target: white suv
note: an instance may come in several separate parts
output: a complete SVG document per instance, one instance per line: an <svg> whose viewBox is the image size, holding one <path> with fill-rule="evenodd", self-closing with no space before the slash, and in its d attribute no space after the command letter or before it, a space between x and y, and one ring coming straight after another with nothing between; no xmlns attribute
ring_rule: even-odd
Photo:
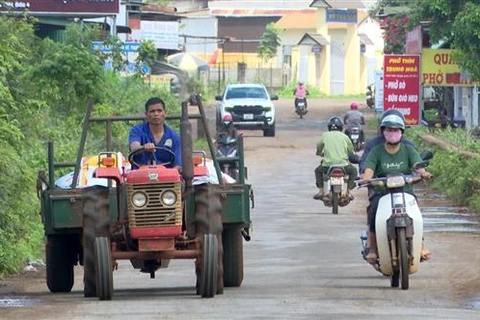
<svg viewBox="0 0 480 320"><path fill-rule="evenodd" d="M263 130L263 135L271 137L275 136L275 107L271 100L278 100L278 95L270 95L263 84L229 84L226 88L223 94L215 97L216 100L219 101L217 108L216 119L217 128L221 127L224 118L227 113L231 115L235 128L242 129Z"/></svg>

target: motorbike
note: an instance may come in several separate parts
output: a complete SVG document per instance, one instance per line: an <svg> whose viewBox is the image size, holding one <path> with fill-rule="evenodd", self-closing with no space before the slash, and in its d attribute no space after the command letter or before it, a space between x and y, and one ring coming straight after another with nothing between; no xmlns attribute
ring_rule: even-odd
<svg viewBox="0 0 480 320"><path fill-rule="evenodd" d="M368 85L367 87L366 98L366 103L369 108L373 108L375 104L374 99L374 92L372 88L372 85Z"/></svg>
<svg viewBox="0 0 480 320"><path fill-rule="evenodd" d="M236 180L237 180L238 176L238 169L236 165L237 161L236 160L238 147L237 140L237 133L235 129L232 121L224 121L223 124L223 128L217 134L216 144L217 146L217 150L216 154L217 158L224 159L220 163L220 167L221 171L227 174ZM226 161L229 157L233 161Z"/></svg>
<svg viewBox="0 0 480 320"><path fill-rule="evenodd" d="M296 112L300 117L301 120L305 114L306 115L308 111L307 108L307 101L305 97L303 98L299 98L295 99L295 110Z"/></svg>
<svg viewBox="0 0 480 320"><path fill-rule="evenodd" d="M330 166L327 172L324 176L323 187L326 193L328 189L328 195L322 200L325 206L332 207L332 214L338 214L339 207L343 207L349 204L351 200L348 194L348 179L349 177L346 173L343 165L334 165Z"/></svg>
<svg viewBox="0 0 480 320"><path fill-rule="evenodd" d="M363 150L364 146L364 142L365 143L362 138L363 137L362 133L363 130L358 126L353 126L349 131L349 136L353 144L355 152L359 152L359 151Z"/></svg>
<svg viewBox="0 0 480 320"><path fill-rule="evenodd" d="M423 238L423 221L421 212L415 197L411 194L404 192L404 187L409 184L419 183L422 179L421 175L414 173L409 175L397 174L368 180L361 186L384 186L388 192L380 198L375 221L378 260L372 265L375 270L390 278L391 287L397 288L401 285L401 289L405 290L409 289L409 275L415 273L419 270ZM369 251L367 243L367 230L361 233L362 257L366 262ZM433 155L429 153L424 158L425 160L415 165L413 169L428 166L428 161Z"/></svg>

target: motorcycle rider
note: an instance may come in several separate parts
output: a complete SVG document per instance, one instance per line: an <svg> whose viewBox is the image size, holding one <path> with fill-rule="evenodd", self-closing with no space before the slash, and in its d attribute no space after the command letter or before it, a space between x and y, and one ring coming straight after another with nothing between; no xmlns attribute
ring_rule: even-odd
<svg viewBox="0 0 480 320"><path fill-rule="evenodd" d="M344 122L346 126L345 133L346 135L350 137L350 130L354 127L358 127L360 130L359 140L360 142L364 142L364 134L363 127L361 126L365 125L365 119L363 115L358 109L359 106L357 102L353 101L350 105L350 111L348 111L344 117Z"/></svg>
<svg viewBox="0 0 480 320"><path fill-rule="evenodd" d="M297 105L298 101L304 99L305 103L305 110L306 110L308 106L306 97L309 93L307 88L303 81L299 81L296 87L294 88L293 93L295 97L294 103L294 107L296 111Z"/></svg>
<svg viewBox="0 0 480 320"><path fill-rule="evenodd" d="M328 170L330 166L340 164L344 165L344 171L349 175L348 184L348 192L355 187L355 179L357 175L357 169L348 161L348 157L354 153L353 145L349 137L342 132L343 128L343 124L342 119L336 116L329 119L328 124L328 132L323 133L317 145L316 156L324 156L320 164L315 170L315 175L316 185L318 188L318 193L312 197L316 200L324 200L328 195L324 195L323 184L323 176ZM350 199L353 200L353 195L349 194Z"/></svg>
<svg viewBox="0 0 480 320"><path fill-rule="evenodd" d="M366 160L369 153L371 149L378 145L385 143L385 138L383 134L381 134L367 141L364 146L364 150L360 158L359 163L359 170L360 174L364 174ZM396 109L391 108L384 111L381 117L381 122L387 116L393 114L399 116L405 122L404 116L402 112ZM414 147L414 143L406 138L402 134L402 142L406 144Z"/></svg>
<svg viewBox="0 0 480 320"><path fill-rule="evenodd" d="M395 114L390 114L382 118L381 125L381 132L385 139L385 143L375 146L369 153L366 161L364 174L359 184L366 180L376 177L384 177L389 174L396 173L410 174L415 163L422 162L420 155L413 146L405 144L402 139L405 128L405 122L403 118ZM368 238L369 252L366 258L368 262L374 264L377 260L377 249L375 229L375 219L379 201L384 194L384 188L376 188L369 197L369 227ZM423 179L429 180L432 175L423 168L419 168L414 171L421 175ZM421 256L425 259L430 254L427 249L422 248ZM413 194L413 186L408 184L405 188L406 192Z"/></svg>

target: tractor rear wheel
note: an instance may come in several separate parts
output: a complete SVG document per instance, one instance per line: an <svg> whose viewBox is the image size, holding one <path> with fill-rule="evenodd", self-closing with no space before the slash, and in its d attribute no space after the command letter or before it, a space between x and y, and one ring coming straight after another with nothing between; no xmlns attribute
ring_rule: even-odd
<svg viewBox="0 0 480 320"><path fill-rule="evenodd" d="M197 257L196 263L197 285L197 293L203 297L213 297L214 294L223 294L224 287L223 276L223 255L222 232L223 227L222 220L222 207L221 194L216 185L206 184L195 186L195 228L197 243L201 253L200 257ZM216 287L213 293L205 289L206 287L201 285L204 274L209 272L205 267L205 259L211 259L212 250L214 250L216 269ZM211 235L215 238L216 246L212 244Z"/></svg>
<svg viewBox="0 0 480 320"><path fill-rule="evenodd" d="M71 236L65 235L49 235L45 246L46 252L46 279L48 287L51 293L64 292L71 292L74 282L74 268L76 251L76 247Z"/></svg>
<svg viewBox="0 0 480 320"><path fill-rule="evenodd" d="M222 234L223 245L224 251L223 263L224 269L224 283L225 287L239 287L243 280L244 275L243 254L243 239L241 233L241 227L235 227L231 228L225 228Z"/></svg>
<svg viewBox="0 0 480 320"><path fill-rule="evenodd" d="M96 237L105 237L109 236L109 228L110 224L109 213L109 189L104 187L91 187L86 193L84 198L83 209L83 255L84 277L84 297L93 297L97 296L95 257L95 241Z"/></svg>

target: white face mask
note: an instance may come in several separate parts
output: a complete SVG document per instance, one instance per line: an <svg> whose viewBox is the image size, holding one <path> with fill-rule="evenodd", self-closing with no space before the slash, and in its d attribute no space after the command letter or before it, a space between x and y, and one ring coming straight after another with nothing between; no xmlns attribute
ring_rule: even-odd
<svg viewBox="0 0 480 320"><path fill-rule="evenodd" d="M402 138L402 134L401 130L393 131L389 131L385 130L383 133L384 136L387 143L392 144L394 145L399 143L400 142Z"/></svg>

